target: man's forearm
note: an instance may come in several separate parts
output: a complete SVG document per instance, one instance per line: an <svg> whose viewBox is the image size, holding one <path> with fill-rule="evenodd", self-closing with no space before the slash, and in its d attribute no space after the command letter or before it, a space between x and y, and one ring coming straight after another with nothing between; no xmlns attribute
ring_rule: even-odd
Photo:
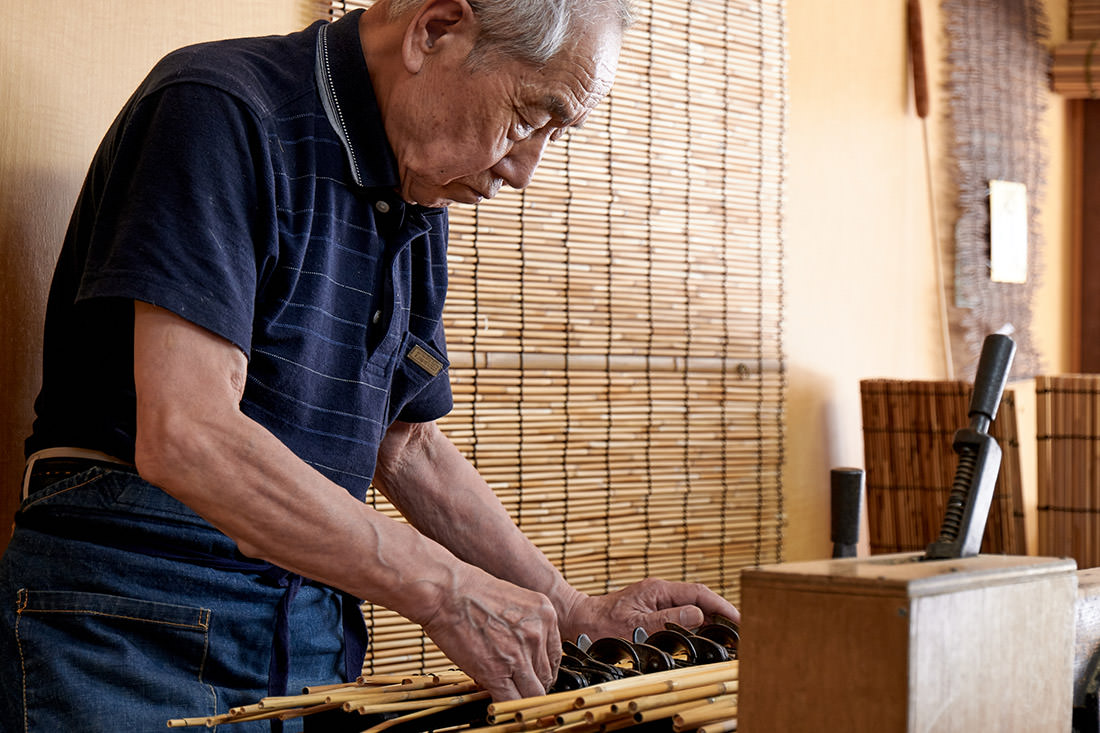
<svg viewBox="0 0 1100 733"><path fill-rule="evenodd" d="M163 473L157 465L138 461L145 471L235 539L243 551L389 608L417 623L449 658L495 696L503 698L539 694L552 682L561 650L556 611L546 596L498 579L478 567L459 560L444 547L411 526L386 517L320 476L279 445L237 443L225 437L218 445L192 454L198 461L168 462L164 466L202 465L200 469ZM216 492L194 490L201 486L221 488Z"/></svg>
<svg viewBox="0 0 1100 733"><path fill-rule="evenodd" d="M144 475L190 506L238 543L242 552L393 609L419 622L423 613L454 592L456 561L446 550L417 531L363 504L291 455L280 455L284 449L276 440L262 449L252 451L225 433L220 440L212 440L206 450L158 465L139 457L139 467Z"/></svg>
<svg viewBox="0 0 1100 733"><path fill-rule="evenodd" d="M383 442L374 483L416 528L448 549L462 560L480 567L498 578L546 595L561 617L584 595L569 585L554 565L518 528L501 502L475 468L434 424L398 424L393 425Z"/></svg>
<svg viewBox="0 0 1100 733"><path fill-rule="evenodd" d="M553 606L561 638L569 639L580 633L626 636L638 626L654 632L669 621L689 626L700 624L708 612L739 620L737 609L703 585L684 582L676 583L650 578L604 595L590 596L571 587L546 556L522 534L486 482L435 425L411 425L398 423L384 439L375 482L415 526L467 562L479 566L498 578L545 595Z"/></svg>
<svg viewBox="0 0 1100 733"><path fill-rule="evenodd" d="M166 311L139 303L135 310L135 379L138 400L136 462L142 476L175 496L237 542L243 552L388 607L418 622L452 594L473 569L457 561L445 548L410 527L370 508L308 466L267 430L238 411L246 360L233 346Z"/></svg>

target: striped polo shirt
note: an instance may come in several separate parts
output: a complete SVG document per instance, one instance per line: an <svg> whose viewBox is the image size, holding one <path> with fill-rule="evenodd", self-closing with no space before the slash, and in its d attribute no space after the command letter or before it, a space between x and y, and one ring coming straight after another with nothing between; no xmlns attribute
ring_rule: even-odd
<svg viewBox="0 0 1100 733"><path fill-rule="evenodd" d="M370 484L380 439L393 420L431 421L452 408L442 316L446 285L447 211L406 204L396 195L397 167L382 125L357 32L359 12L285 36L228 40L191 46L168 55L152 71L122 110L95 155L67 231L47 306L42 387L27 453L57 445L82 446L132 460L135 428L132 300L160 305L237 345L248 357L248 379L240 409L275 434L302 459L361 498Z"/></svg>

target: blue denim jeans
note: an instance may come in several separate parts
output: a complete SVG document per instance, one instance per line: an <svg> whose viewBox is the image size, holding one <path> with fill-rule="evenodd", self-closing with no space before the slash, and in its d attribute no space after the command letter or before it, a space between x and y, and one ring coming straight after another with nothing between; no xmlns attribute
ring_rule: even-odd
<svg viewBox="0 0 1100 733"><path fill-rule="evenodd" d="M169 718L198 717L227 712L230 707L252 703L269 694L270 672L284 666L288 693L298 693L303 685L343 681L347 668L343 623L353 605L332 589L308 583L288 589L287 576L239 554L233 542L176 500L128 470L95 468L43 488L23 501L9 547L0 564L0 732L119 731L164 731ZM234 723L227 730L244 733L272 730L268 722ZM275 631L282 623L289 632L288 652L281 655ZM300 730L300 721L288 721L285 731Z"/></svg>

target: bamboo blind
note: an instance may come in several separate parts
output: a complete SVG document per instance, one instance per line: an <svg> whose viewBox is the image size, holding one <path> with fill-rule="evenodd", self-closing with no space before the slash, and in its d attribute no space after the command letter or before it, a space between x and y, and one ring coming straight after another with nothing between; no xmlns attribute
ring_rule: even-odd
<svg viewBox="0 0 1100 733"><path fill-rule="evenodd" d="M1054 48L1052 68L1052 87L1054 91L1068 98L1100 98L1100 59L1096 56L1100 43L1100 0L1071 0L1069 8L1069 40Z"/></svg>
<svg viewBox="0 0 1100 733"><path fill-rule="evenodd" d="M781 0L708 2L642 0L636 3L638 21L627 35L615 88L581 128L550 148L532 184L524 192L504 191L491 203L451 209L450 286L446 316L455 407L441 425L497 492L518 524L580 590L598 594L650 575L705 583L736 601L741 566L782 560L783 509L781 484L784 375L782 356L781 190L786 97L783 4ZM419 629L383 608L366 607L373 640L365 665L366 672L424 671L445 662ZM323 10L336 16L353 6L351 2ZM378 507L397 516L380 497L372 497Z"/></svg>
<svg viewBox="0 0 1100 733"><path fill-rule="evenodd" d="M1073 557L1081 568L1100 566L1100 432L1100 375L1081 375L1040 376L1036 378L1038 457L1038 551L1040 555Z"/></svg>
<svg viewBox="0 0 1100 733"><path fill-rule="evenodd" d="M939 536L958 461L952 443L955 432L969 424L968 414L972 385L961 381L864 380L860 382L866 466L866 488L871 554L922 551ZM1022 490L1014 392L1006 390L990 431L1002 450L1002 458L982 543L982 553L1026 554Z"/></svg>

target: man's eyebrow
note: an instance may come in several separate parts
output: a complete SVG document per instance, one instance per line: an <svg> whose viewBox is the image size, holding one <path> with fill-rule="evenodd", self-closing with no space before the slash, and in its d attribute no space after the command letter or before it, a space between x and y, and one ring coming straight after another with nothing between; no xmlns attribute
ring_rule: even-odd
<svg viewBox="0 0 1100 733"><path fill-rule="evenodd" d="M552 94L547 94L543 100L543 108L549 112L553 119L557 121L560 127L568 127L572 125L573 118L571 116L567 103L559 96Z"/></svg>

